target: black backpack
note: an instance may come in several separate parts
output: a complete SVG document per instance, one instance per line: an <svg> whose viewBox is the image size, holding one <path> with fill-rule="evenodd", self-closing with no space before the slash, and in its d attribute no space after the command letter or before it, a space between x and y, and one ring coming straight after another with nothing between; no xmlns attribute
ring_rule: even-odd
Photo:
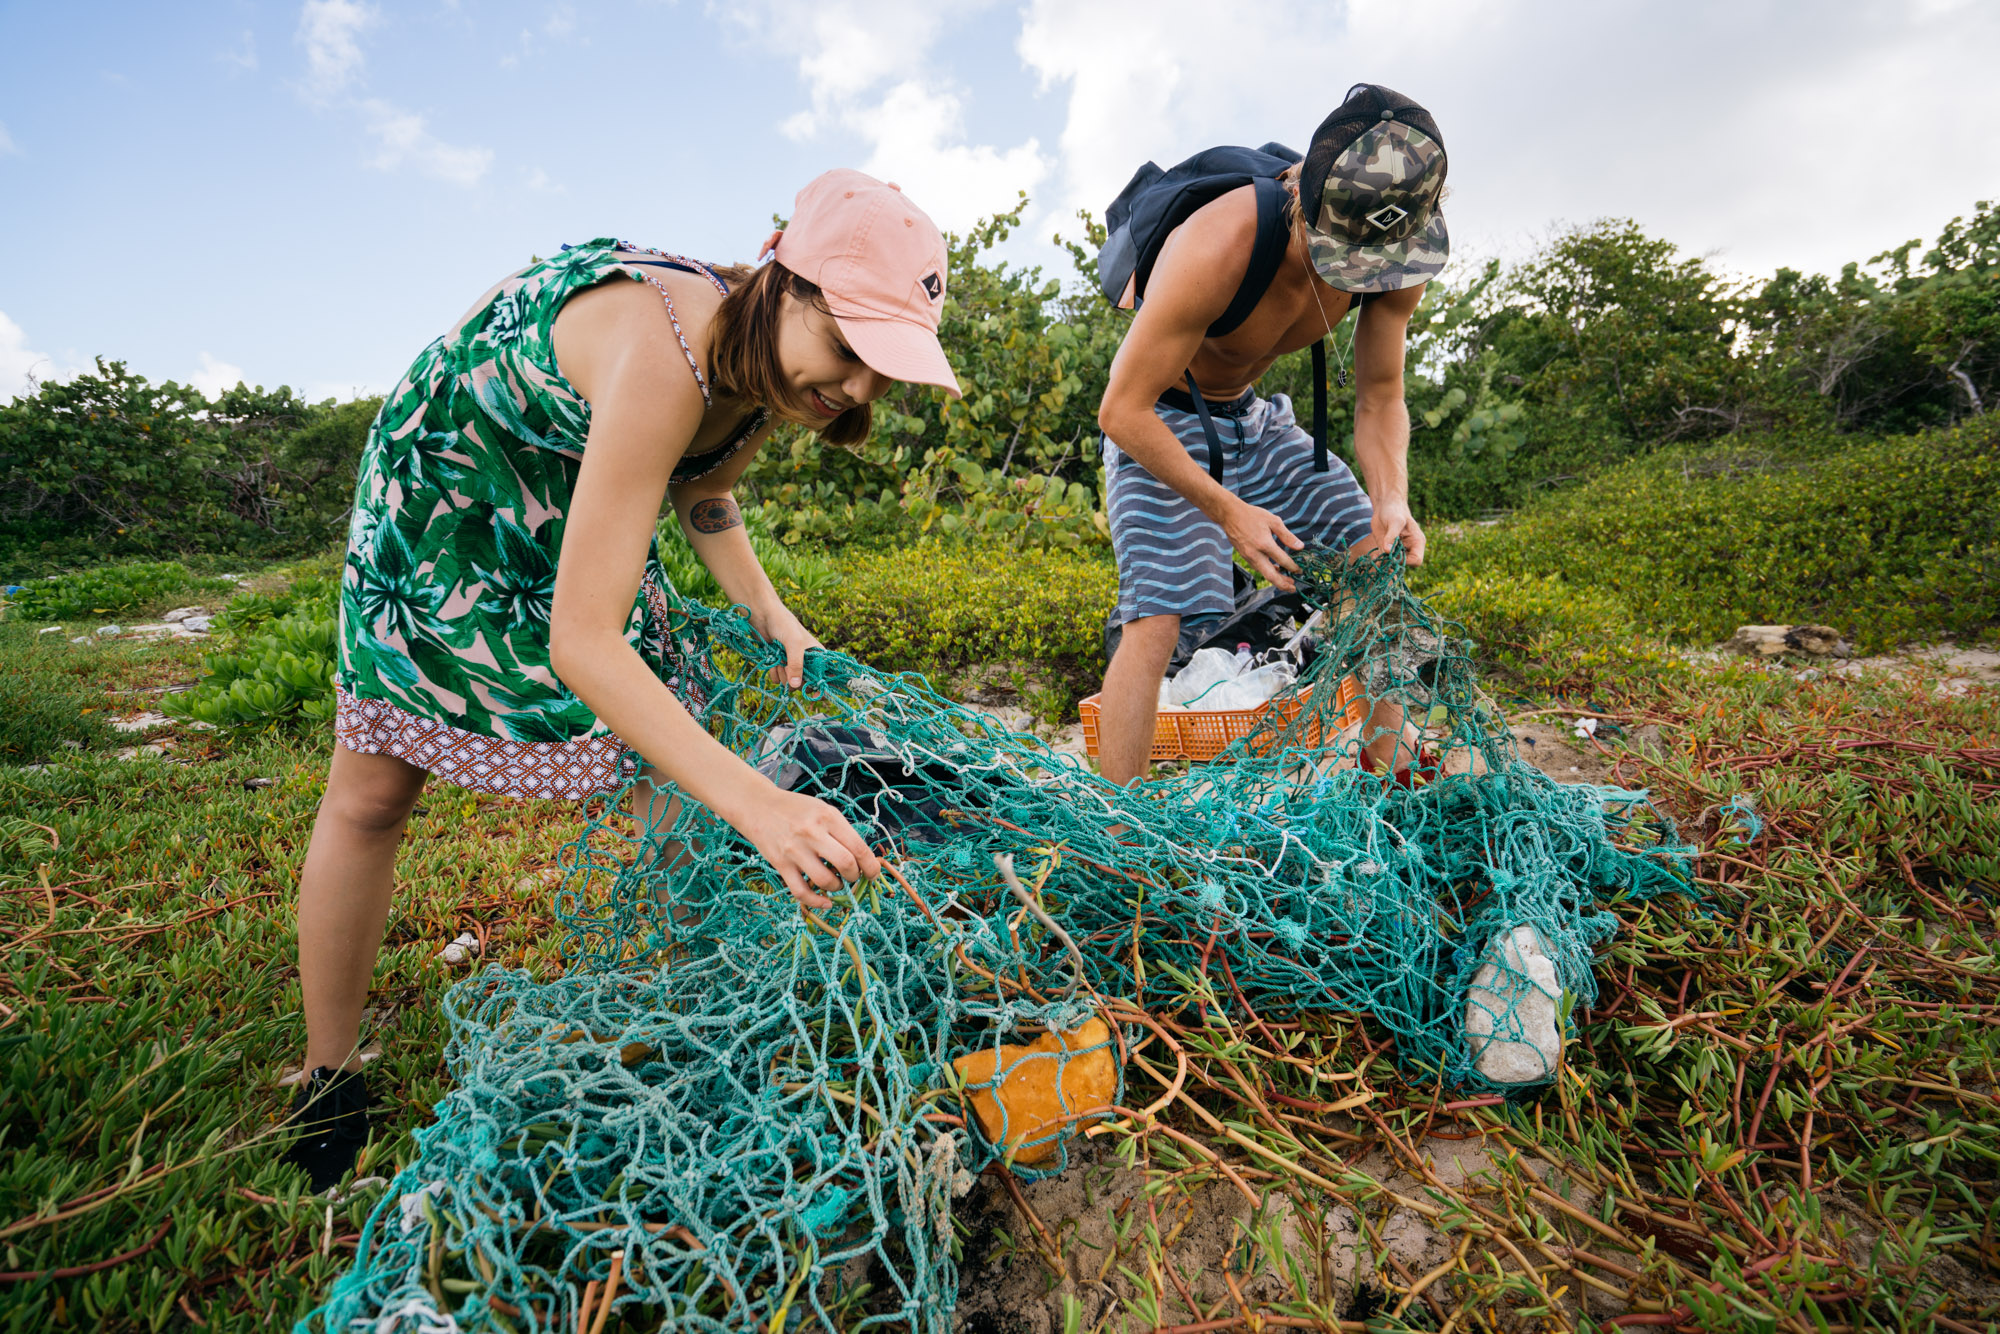
<svg viewBox="0 0 2000 1334"><path fill-rule="evenodd" d="M1299 153L1273 141L1256 150L1226 145L1205 150L1165 171L1151 161L1142 166L1105 212L1107 237L1098 257L1101 290L1109 301L1119 305L1129 284L1138 304L1167 236L1197 210L1222 195L1247 184L1255 187L1258 216L1256 237L1246 275L1226 310L1206 331L1211 336L1222 336L1239 326L1257 306L1275 276L1290 239L1283 212L1283 190L1276 177L1302 159ZM1313 345L1315 472L1329 471L1326 423L1326 357L1323 339ZM1223 449L1204 399L1189 371L1186 382L1209 445L1209 472L1220 483L1224 474Z"/></svg>

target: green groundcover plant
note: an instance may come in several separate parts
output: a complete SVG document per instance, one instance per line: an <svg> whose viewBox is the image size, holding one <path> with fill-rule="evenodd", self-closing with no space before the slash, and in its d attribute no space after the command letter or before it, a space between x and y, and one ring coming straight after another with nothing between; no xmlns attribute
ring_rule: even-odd
<svg viewBox="0 0 2000 1334"><path fill-rule="evenodd" d="M1026 1216L990 1178L965 1203L960 1301L1049 1328L1153 1330L1248 1316L1300 1328L1697 1328L1723 1334L1830 1328L1878 1331L1992 1328L2000 1009L1991 945L2000 881L1999 698L1990 688L1946 692L1929 668L1853 679L1728 665L1666 679L1643 667L1591 688L1613 782L1650 789L1700 847L1701 908L1670 900L1620 907L1621 932L1599 957L1600 1004L1576 1011L1565 1079L1529 1100L1442 1099L1435 1086L1401 1081L1366 1021L1332 1014L1300 1026L1250 1019L1223 986L1166 1017L1186 1064L1155 1039L1132 1068L1129 1100L1186 1140L1122 1171L1110 1152ZM409 821L369 1011L370 1078L384 1101L348 1195L314 1197L272 1134L292 1096L277 1080L303 1051L292 897L324 788L329 731L274 728L247 734L182 730L170 756L122 762L89 747L34 770L0 758L0 1273L0 1331L265 1331L290 1327L353 1262L365 1221L447 1092L445 993L467 974L435 956L461 930L483 934L483 963L554 977L562 966L553 907L579 808L434 787ZM0 689L32 675L61 678L80 709L188 678L196 663L188 642L73 646L0 623ZM1518 638L1588 632L1623 606L1558 577L1461 572L1477 635ZM1400 1263L1390 1230L1433 1239L1422 1265ZM1723 811L1738 799L1762 817L1761 832ZM0 726L25 695L0 695Z"/></svg>
<svg viewBox="0 0 2000 1334"><path fill-rule="evenodd" d="M0 622L0 659L6 666L0 673L0 764L32 764L45 762L66 749L100 748L115 735L108 725L103 693L90 680L100 669L92 660L98 650L82 651L57 635L42 636L31 625Z"/></svg>
<svg viewBox="0 0 2000 1334"><path fill-rule="evenodd" d="M66 620L121 613L172 598L197 595L229 588L228 580L197 575L178 561L138 562L87 569L29 582L0 602L10 620Z"/></svg>

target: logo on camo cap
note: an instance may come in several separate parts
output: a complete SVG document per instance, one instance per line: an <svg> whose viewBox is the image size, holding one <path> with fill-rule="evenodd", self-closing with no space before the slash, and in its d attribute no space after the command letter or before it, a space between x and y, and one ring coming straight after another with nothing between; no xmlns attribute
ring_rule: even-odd
<svg viewBox="0 0 2000 1334"><path fill-rule="evenodd" d="M1333 287L1361 294L1397 290L1427 281L1441 272L1449 252L1448 236L1439 204L1448 164L1441 136L1427 110L1400 94L1377 85L1359 84L1316 131L1300 172L1300 202L1307 222L1309 255L1318 273Z"/></svg>

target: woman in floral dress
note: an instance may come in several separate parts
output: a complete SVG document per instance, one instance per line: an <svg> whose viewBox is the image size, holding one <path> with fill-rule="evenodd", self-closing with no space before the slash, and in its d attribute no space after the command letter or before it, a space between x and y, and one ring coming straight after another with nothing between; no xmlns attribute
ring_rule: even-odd
<svg viewBox="0 0 2000 1334"><path fill-rule="evenodd" d="M376 418L362 459L341 596L336 748L300 884L299 943L308 1050L292 1155L323 1190L348 1170L366 1137L366 1095L356 1054L360 1020L390 904L396 846L428 775L500 794L580 798L617 789L638 762L737 828L803 903L824 905L818 891L880 869L868 846L832 806L779 788L709 736L687 706L700 706L699 684L683 667L693 646L653 544L662 502L670 501L693 548L761 632L788 650L782 677L797 687L811 636L778 597L749 545L731 489L776 421L804 423L835 444L866 437L871 402L898 380L958 388L936 335L944 294L947 251L933 222L893 186L840 169L801 190L790 225L765 243L771 264L730 271L606 239L568 248L503 280L418 358Z"/></svg>

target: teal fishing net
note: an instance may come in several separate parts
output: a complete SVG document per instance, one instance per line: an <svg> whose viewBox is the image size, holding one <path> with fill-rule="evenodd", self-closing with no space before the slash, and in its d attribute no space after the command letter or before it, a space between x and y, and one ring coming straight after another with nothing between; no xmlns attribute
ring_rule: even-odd
<svg viewBox="0 0 2000 1334"><path fill-rule="evenodd" d="M1406 589L1401 561L1305 553L1300 587L1329 624L1316 659L1252 734L1184 774L1118 789L1072 758L937 695L920 676L882 674L835 652L809 654L804 691L770 689L765 671L783 658L736 614L693 608L710 731L781 785L835 802L891 869L804 912L734 830L671 790L624 792L564 854L565 975L549 981L493 967L449 993L451 1092L363 1231L356 1263L300 1328L391 1332L632 1330L949 1329L956 1290L952 1202L995 1162L1027 1176L1062 1171L1081 1126L1125 1115L1124 1071L1157 1039L1148 1012L1359 1013L1412 1080L1504 1092L1553 1077L1564 1004L1593 1000L1592 949L1616 930L1607 902L1687 889L1689 851L1640 793L1555 783L1519 759L1500 710L1481 692L1461 634Z"/></svg>

